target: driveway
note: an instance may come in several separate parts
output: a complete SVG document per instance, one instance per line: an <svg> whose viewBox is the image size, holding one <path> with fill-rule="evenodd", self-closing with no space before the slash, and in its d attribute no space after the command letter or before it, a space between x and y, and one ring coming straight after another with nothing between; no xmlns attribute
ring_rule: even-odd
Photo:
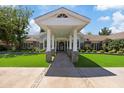
<svg viewBox="0 0 124 93"><path fill-rule="evenodd" d="M64 53L58 53L53 64L48 68L0 68L0 87L11 88L19 87L24 88L22 87L31 88L37 88L46 87L44 88L51 87L56 87L56 88L60 87L64 88L73 87L89 88L100 87L124 87L124 68L75 68L71 62L70 61L69 57Z"/></svg>

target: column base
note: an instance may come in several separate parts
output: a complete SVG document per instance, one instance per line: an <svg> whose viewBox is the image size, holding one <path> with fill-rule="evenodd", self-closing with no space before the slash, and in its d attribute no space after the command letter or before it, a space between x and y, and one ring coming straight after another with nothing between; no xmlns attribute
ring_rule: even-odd
<svg viewBox="0 0 124 93"><path fill-rule="evenodd" d="M52 55L51 51L47 52L46 53L46 61L50 63L51 61L52 63Z"/></svg>
<svg viewBox="0 0 124 93"><path fill-rule="evenodd" d="M72 51L73 50L69 49L68 52L69 57L71 57Z"/></svg>
<svg viewBox="0 0 124 93"><path fill-rule="evenodd" d="M79 55L78 51L72 51L71 54L72 63L74 63L78 62L78 57Z"/></svg>
<svg viewBox="0 0 124 93"><path fill-rule="evenodd" d="M51 52L52 56L55 56L55 49L52 49Z"/></svg>

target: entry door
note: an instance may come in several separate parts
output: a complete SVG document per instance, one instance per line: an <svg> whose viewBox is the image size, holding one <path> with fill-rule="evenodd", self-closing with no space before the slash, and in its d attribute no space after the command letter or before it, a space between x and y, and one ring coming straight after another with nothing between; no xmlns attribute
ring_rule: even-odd
<svg viewBox="0 0 124 93"><path fill-rule="evenodd" d="M59 45L59 51L64 51L64 42L60 42Z"/></svg>

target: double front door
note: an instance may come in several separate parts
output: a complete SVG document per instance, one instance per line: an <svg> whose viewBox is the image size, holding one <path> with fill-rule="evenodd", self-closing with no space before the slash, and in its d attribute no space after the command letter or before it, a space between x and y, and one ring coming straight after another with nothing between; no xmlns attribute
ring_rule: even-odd
<svg viewBox="0 0 124 93"><path fill-rule="evenodd" d="M57 51L66 51L67 49L67 42L61 41L62 42L58 42L57 47Z"/></svg>

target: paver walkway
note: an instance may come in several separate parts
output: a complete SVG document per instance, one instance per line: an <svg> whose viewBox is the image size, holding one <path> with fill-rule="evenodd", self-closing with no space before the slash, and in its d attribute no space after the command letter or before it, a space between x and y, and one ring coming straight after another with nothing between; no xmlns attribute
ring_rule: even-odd
<svg viewBox="0 0 124 93"><path fill-rule="evenodd" d="M76 69L75 71L75 68L71 61L70 62L70 58L66 55L68 54L61 52L63 53L58 53L55 59L53 64L51 65L46 74L46 76L57 76L61 77L59 76L64 77L80 77L79 73L78 73Z"/></svg>
<svg viewBox="0 0 124 93"><path fill-rule="evenodd" d="M71 62L69 58L66 53L58 53L53 64L50 67L46 73L44 77L40 83L38 87L93 87L92 83L87 79L85 78L81 78L81 76L78 70L78 68L77 70Z"/></svg>

